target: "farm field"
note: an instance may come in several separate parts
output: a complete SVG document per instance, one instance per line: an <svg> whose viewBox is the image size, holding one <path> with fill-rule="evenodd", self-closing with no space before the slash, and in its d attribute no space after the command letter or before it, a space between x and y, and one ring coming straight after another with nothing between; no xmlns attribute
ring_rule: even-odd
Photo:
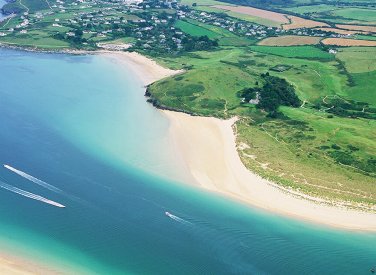
<svg viewBox="0 0 376 275"><path fill-rule="evenodd" d="M259 42L258 45L269 46L290 46L307 45L311 45L318 44L322 38L318 37L304 36L299 36L288 35L284 36L274 37L269 37Z"/></svg>
<svg viewBox="0 0 376 275"><path fill-rule="evenodd" d="M193 36L207 36L211 39L217 39L220 45L227 46L241 46L253 44L253 40L242 37L236 35L231 32L216 26L211 25L202 23L198 21L190 19L183 20L179 20L175 23L175 27L179 28L184 32L189 34Z"/></svg>
<svg viewBox="0 0 376 275"><path fill-rule="evenodd" d="M329 26L325 23L315 21L302 18L296 16L288 15L271 11L251 7L241 6L215 5L211 7L214 8L227 11L234 12L238 14L242 14L248 16L257 17L269 20L279 24L281 26L283 26L283 29L288 30L306 27L307 28L311 28L325 26Z"/></svg>
<svg viewBox="0 0 376 275"><path fill-rule="evenodd" d="M374 41L376 40L376 36L364 35L357 35L353 36L354 39L363 40L369 40Z"/></svg>
<svg viewBox="0 0 376 275"><path fill-rule="evenodd" d="M355 39L337 38L326 38L321 41L321 42L326 45L342 46L347 47L354 46L358 46L375 47L376 45L376 41L360 40Z"/></svg>
<svg viewBox="0 0 376 275"><path fill-rule="evenodd" d="M361 31L353 31L340 29L334 28L318 28L319 30L324 31L329 33L333 33L345 35L354 35L364 33Z"/></svg>
<svg viewBox="0 0 376 275"><path fill-rule="evenodd" d="M294 7L280 7L283 9L287 11L288 11L303 15L312 15L313 17L317 17L315 15L316 13L325 12L331 11L337 9L336 7L331 5L325 4L320 4L318 5L306 5Z"/></svg>
<svg viewBox="0 0 376 275"><path fill-rule="evenodd" d="M329 25L325 23L312 20L310 20L302 18L296 16L286 15L286 17L292 22L288 24L284 24L283 27L284 30L291 30L301 28L306 28L325 27Z"/></svg>
<svg viewBox="0 0 376 275"><path fill-rule="evenodd" d="M175 23L175 27L179 28L180 29L184 32L194 36L203 36L205 35L212 39L212 38L216 39L222 37L221 33L217 32L217 28L221 31L223 29L213 27L213 30L203 27L199 26L196 22L190 22L179 20Z"/></svg>
<svg viewBox="0 0 376 275"><path fill-rule="evenodd" d="M372 32L376 33L376 26L372 26L354 25L345 25L337 24L336 27L338 28L350 30L356 30L368 32Z"/></svg>
<svg viewBox="0 0 376 275"><path fill-rule="evenodd" d="M346 8L342 9L339 9L333 12L332 11L333 16L341 17L345 19L341 19L342 21L345 20L350 24L355 22L359 23L364 24L376 25L376 9L371 9L351 8ZM336 20L337 19L332 20L335 22Z"/></svg>
<svg viewBox="0 0 376 275"><path fill-rule="evenodd" d="M287 24L290 22L289 21L284 14L269 11L250 7L238 6L215 5L214 5L213 7L218 9L235 12L238 13L252 16L259 17L283 24Z"/></svg>
<svg viewBox="0 0 376 275"><path fill-rule="evenodd" d="M328 53L316 47L310 46L263 46L259 45L257 46L251 46L250 49L257 52L285 57L305 58L310 59L315 59L330 60L334 59L334 55Z"/></svg>

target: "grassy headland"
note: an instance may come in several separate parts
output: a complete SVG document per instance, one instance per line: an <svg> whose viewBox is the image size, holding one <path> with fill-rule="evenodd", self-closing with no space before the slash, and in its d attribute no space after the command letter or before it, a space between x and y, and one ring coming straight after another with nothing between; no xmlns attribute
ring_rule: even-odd
<svg viewBox="0 0 376 275"><path fill-rule="evenodd" d="M338 203L367 208L374 207L376 203L376 121L376 100L374 87L376 83L375 47L349 47L327 46L318 41L322 38L355 38L342 34L326 32L314 27L301 27L287 30L265 18L216 9L220 2L208 0L197 3L193 1L171 2L152 0L125 5L122 1L70 1L19 1L8 5L4 10L16 12L20 14L0 23L0 43L38 49L76 49L95 50L104 45L131 45L130 49L151 57L167 67L174 69L185 69L184 73L167 78L150 85L148 89L149 100L157 106L203 116L226 118L236 116L240 118L236 125L238 148L242 161L249 169L284 186ZM273 11L327 23L334 29L335 23L356 24L361 21L371 30L366 37L373 37L370 18L362 13L344 13L350 4L340 0L342 7L327 1L302 7L302 0L291 0L286 6L277 0L271 0L270 6ZM316 45L286 46L286 40L296 39L307 41L306 37ZM350 8L373 13L373 8L365 1ZM256 45L260 41L276 36L277 46ZM244 4L260 8L261 2L257 0L243 0Z"/></svg>

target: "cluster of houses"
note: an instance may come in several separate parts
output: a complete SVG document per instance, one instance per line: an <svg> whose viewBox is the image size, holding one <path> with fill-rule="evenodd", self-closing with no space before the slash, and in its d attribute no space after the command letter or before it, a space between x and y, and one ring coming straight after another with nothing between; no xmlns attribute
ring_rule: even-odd
<svg viewBox="0 0 376 275"><path fill-rule="evenodd" d="M342 34L333 32L329 30L325 30L325 28L298 28L300 29L295 29L287 31L289 32L287 33L293 35L306 36L325 37L338 38L350 38L354 35L350 34Z"/></svg>
<svg viewBox="0 0 376 275"><path fill-rule="evenodd" d="M186 35L174 27L174 20L179 19L191 19L218 27L240 36L256 39L262 39L269 36L275 36L285 34L305 35L309 36L344 37L349 35L330 33L316 29L305 29L285 30L281 28L269 27L230 17L222 14L199 11L185 5L181 5L175 0L74 0L56 0L56 2L49 1L49 9L31 14L26 12L16 19L17 25L13 24L7 29L0 30L0 36L5 36L12 33L26 34L30 28L39 23L44 23L48 22L51 26L50 30L60 33L64 33L64 37L74 37L78 34L74 30L80 30L90 38L97 38L96 41L113 39L116 35L131 36L135 38L135 46L148 49L171 51L178 51L183 48L182 43ZM72 16L62 16L62 14L71 12ZM128 29L128 33L125 33L124 29Z"/></svg>
<svg viewBox="0 0 376 275"><path fill-rule="evenodd" d="M268 27L245 21L240 20L222 15L217 13L212 13L204 12L196 10L179 10L178 13L179 18L183 19L187 18L192 19L207 24L213 25L229 31L235 34L240 36L253 37L260 39L270 36L280 34L286 32L280 28Z"/></svg>

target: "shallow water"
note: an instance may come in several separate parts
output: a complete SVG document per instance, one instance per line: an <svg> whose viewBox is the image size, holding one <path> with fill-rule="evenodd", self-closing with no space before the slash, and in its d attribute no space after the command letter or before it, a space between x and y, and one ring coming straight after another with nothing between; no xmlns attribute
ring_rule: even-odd
<svg viewBox="0 0 376 275"><path fill-rule="evenodd" d="M134 273L151 274L368 274L371 267L376 264L376 234L345 232L284 218L264 211L248 207L185 185L175 183L167 178L187 178L186 172L169 145L168 122L159 112L145 102L143 87L130 72L110 58L98 56L74 56L38 54L0 49L0 163L9 165L47 184L43 185L6 168L0 167L0 180L9 185L60 203L67 207L59 208L0 188L0 252L10 252L37 259L45 259L52 264L74 269L83 273L116 274ZM47 186L53 186L62 192L56 192Z"/></svg>

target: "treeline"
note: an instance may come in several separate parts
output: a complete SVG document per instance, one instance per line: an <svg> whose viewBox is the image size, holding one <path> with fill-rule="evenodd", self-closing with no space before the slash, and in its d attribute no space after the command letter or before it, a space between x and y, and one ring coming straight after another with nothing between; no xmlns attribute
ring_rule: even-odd
<svg viewBox="0 0 376 275"><path fill-rule="evenodd" d="M284 106L299 107L301 104L301 102L295 93L295 88L285 80L285 79L269 75L269 73L261 75L264 83L262 87L257 87L244 89L239 95L244 98L247 103L252 99L258 99L257 107L266 111L268 111L270 116L277 116L279 106Z"/></svg>

